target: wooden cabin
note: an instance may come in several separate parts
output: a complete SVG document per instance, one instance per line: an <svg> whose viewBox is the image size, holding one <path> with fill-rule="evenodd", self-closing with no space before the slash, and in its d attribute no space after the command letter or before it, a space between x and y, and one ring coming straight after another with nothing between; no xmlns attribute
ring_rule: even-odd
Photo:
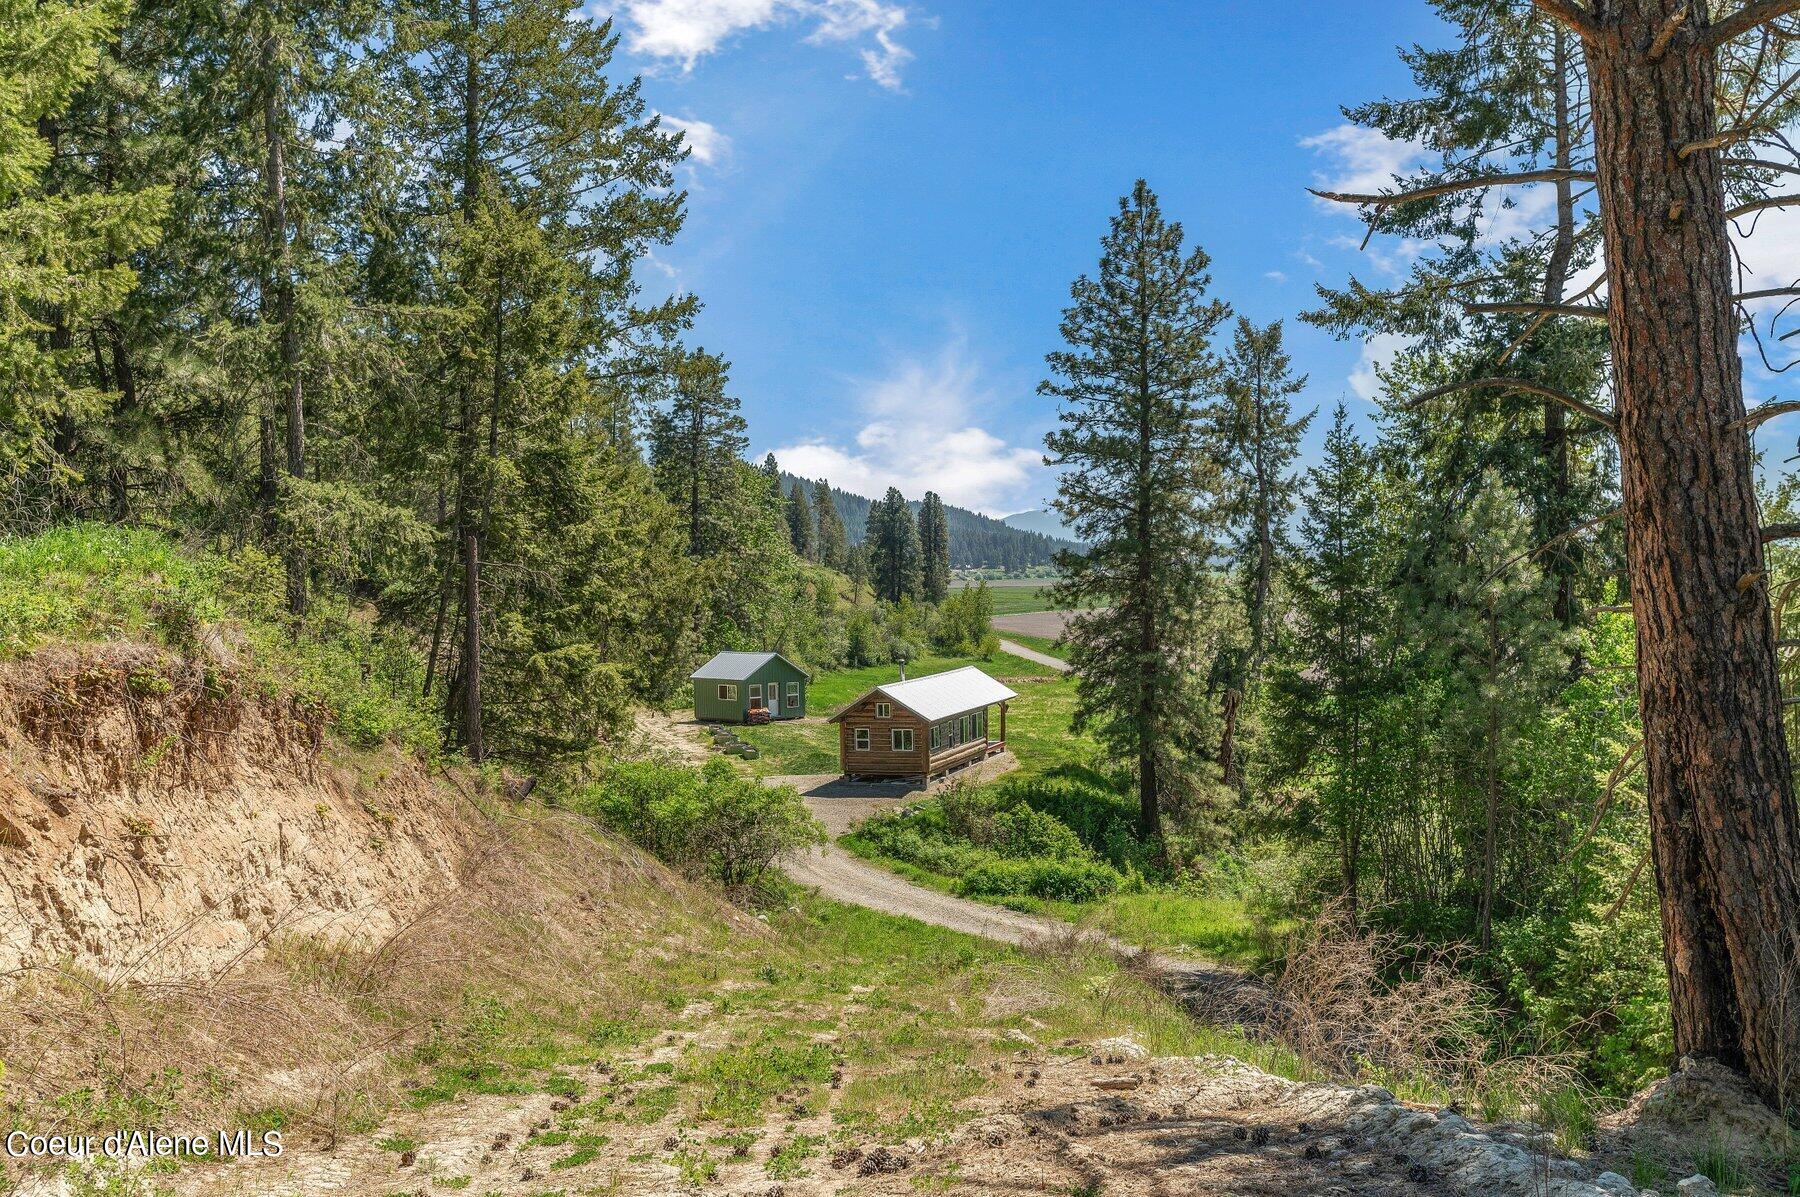
<svg viewBox="0 0 1800 1197"><path fill-rule="evenodd" d="M1007 703L1018 695L974 666L876 687L831 718L839 727L841 772L848 778L902 777L928 780L976 763L1005 749ZM997 707L997 725L990 717L990 708Z"/></svg>
<svg viewBox="0 0 1800 1197"><path fill-rule="evenodd" d="M749 723L753 711L767 711L771 720L799 718L805 716L808 673L778 653L726 652L720 652L690 675L694 685L695 720L707 723Z"/></svg>

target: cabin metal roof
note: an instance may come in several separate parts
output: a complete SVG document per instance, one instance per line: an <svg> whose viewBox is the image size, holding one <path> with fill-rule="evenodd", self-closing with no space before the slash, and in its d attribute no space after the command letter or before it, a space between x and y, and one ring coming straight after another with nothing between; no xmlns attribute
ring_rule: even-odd
<svg viewBox="0 0 1800 1197"><path fill-rule="evenodd" d="M773 660L779 659L806 677L811 677L804 670L777 652L754 652L726 651L718 653L689 676L691 680L744 681Z"/></svg>
<svg viewBox="0 0 1800 1197"><path fill-rule="evenodd" d="M967 666L960 669L876 687L853 703L852 708L878 693L930 723L966 713L1018 697L1016 693L975 666ZM835 722L844 717L842 712L830 721Z"/></svg>

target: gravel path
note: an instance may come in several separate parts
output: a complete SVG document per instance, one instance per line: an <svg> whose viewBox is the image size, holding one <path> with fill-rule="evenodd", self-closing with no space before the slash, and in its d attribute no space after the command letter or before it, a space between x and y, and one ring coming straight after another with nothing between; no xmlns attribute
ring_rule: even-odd
<svg viewBox="0 0 1800 1197"><path fill-rule="evenodd" d="M1000 639L999 644L1003 651L1061 672L1068 672L1071 667L1067 662L1060 659L1006 639Z"/></svg>

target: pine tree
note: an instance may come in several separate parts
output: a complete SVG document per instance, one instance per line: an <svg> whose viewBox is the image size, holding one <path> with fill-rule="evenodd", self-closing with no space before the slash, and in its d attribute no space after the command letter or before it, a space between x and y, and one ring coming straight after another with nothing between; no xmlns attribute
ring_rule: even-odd
<svg viewBox="0 0 1800 1197"><path fill-rule="evenodd" d="M822 480L815 484L813 496L815 539L819 561L828 567L845 573L849 572L849 545L846 530L833 500L829 483Z"/></svg>
<svg viewBox="0 0 1800 1197"><path fill-rule="evenodd" d="M680 360L667 402L652 415L648 439L650 461L663 492L681 512L689 532L689 554L695 556L712 556L729 538L720 521L727 515L736 465L748 443L738 401L725 392L729 363L700 349Z"/></svg>
<svg viewBox="0 0 1800 1197"><path fill-rule="evenodd" d="M1300 558L1294 571L1297 621L1295 664L1278 679L1278 728L1286 750L1281 754L1295 771L1321 771L1316 790L1317 819L1338 848L1341 892L1354 919L1359 911L1363 844L1369 828L1382 815L1371 803L1367 775L1374 763L1369 747L1375 695L1381 673L1378 649L1389 619L1381 528L1376 498L1378 478L1372 453L1355 437L1340 401L1324 445L1322 464L1309 472L1305 506L1299 530Z"/></svg>
<svg viewBox="0 0 1800 1197"><path fill-rule="evenodd" d="M785 504L785 516L791 544L795 553L804 560L813 561L820 560L813 520L812 507L801 484L796 481L791 488Z"/></svg>
<svg viewBox="0 0 1800 1197"><path fill-rule="evenodd" d="M571 416L587 388L586 372L567 364L616 359L629 348L623 329L673 334L692 314L691 300L640 306L631 269L649 246L668 241L679 227L684 196L670 187L681 147L647 112L636 82L616 87L606 77L618 40L610 24L570 18L575 6L565 0L415 0L399 9L385 63L416 127L406 143L443 149L415 173L431 181L427 202L448 201L449 217L437 224L442 321L436 345L442 416L455 432L448 450L452 497L449 532L456 569L461 643L449 691L457 738L475 760L484 756L481 634L491 615L481 582L502 481L516 482L508 455L524 431ZM724 364L699 353L676 366L678 396L701 389L714 404ZM699 519L690 509L690 546Z"/></svg>
<svg viewBox="0 0 1800 1197"><path fill-rule="evenodd" d="M1551 698L1568 673L1570 640L1557 621L1543 618L1554 582L1531 565L1532 535L1529 510L1498 479L1490 479L1455 523L1424 581L1434 599L1405 604L1413 622L1411 639L1424 646L1449 682L1440 715L1447 723L1464 728L1464 741L1477 747L1478 789L1480 843L1469 855L1478 862L1477 939L1482 952L1491 948L1503 820L1511 814L1502 801L1519 725Z"/></svg>
<svg viewBox="0 0 1800 1197"><path fill-rule="evenodd" d="M1313 413L1294 419L1288 399L1304 389L1307 379L1293 377L1279 320L1260 329L1241 317L1234 330L1232 349L1225 361L1226 382L1218 416L1217 447L1226 472L1234 571L1241 580L1249 643L1241 648L1233 644L1222 650L1224 694L1219 762L1225 783L1238 783L1236 736L1239 707L1246 693L1258 684L1267 651L1271 589L1288 546L1286 527L1300 479L1290 470Z"/></svg>
<svg viewBox="0 0 1800 1197"><path fill-rule="evenodd" d="M1193 661L1196 621L1209 604L1212 588L1209 566L1217 547L1212 495L1218 490L1217 468L1209 456L1204 420L1221 384L1221 370L1208 342L1229 309L1207 296L1209 258L1200 248L1184 251L1181 226L1164 220L1156 197L1141 179L1120 205L1104 240L1098 278L1077 278L1060 329L1067 348L1047 357L1054 376L1038 392L1061 402L1060 426L1047 437L1051 463L1061 469L1056 507L1090 550L1058 556L1065 577L1054 590L1059 606L1084 610L1068 627L1069 657L1078 682L1077 727L1093 727L1107 747L1136 766L1142 835L1160 835L1163 785L1200 747L1199 732L1208 723Z"/></svg>
<svg viewBox="0 0 1800 1197"><path fill-rule="evenodd" d="M935 492L927 491L922 501L918 518L918 534L921 547L921 597L927 602L940 603L948 593L950 582L950 558L948 520L942 500Z"/></svg>
<svg viewBox="0 0 1800 1197"><path fill-rule="evenodd" d="M1373 227L1402 231L1432 205L1476 207L1500 188L1553 181L1588 184L1605 272L1605 304L1544 302L1561 291L1557 249L1536 280L1516 257L1495 271L1472 253L1438 271L1416 302L1473 313L1529 317L1513 344L1524 345L1542 328L1605 315L1609 328L1612 412L1579 390L1485 371L1408 400L1414 403L1477 391L1524 392L1565 408L1617 438L1626 562L1639 648L1636 665L1645 739L1645 771L1677 1054L1711 1057L1742 1068L1765 1100L1779 1107L1791 1096L1792 1064L1800 1055L1800 887L1800 812L1783 720L1776 637L1766 604L1765 530L1757 506L1752 432L1762 421L1745 407L1732 220L1793 201L1773 190L1800 162L1782 130L1800 111L1774 22L1800 8L1800 0L1742 4L1722 18L1682 0L1620 0L1592 6L1561 0L1535 0L1529 10L1443 1L1446 12L1500 10L1541 25L1569 64L1579 47L1580 77L1566 64L1548 80L1556 114L1588 113L1592 161L1538 169L1546 141L1511 120L1526 96L1510 95L1459 132L1439 171L1381 194L1333 196L1369 211ZM1481 96L1486 89L1457 81L1458 95ZM1546 423L1545 449L1560 442Z"/></svg>
<svg viewBox="0 0 1800 1197"><path fill-rule="evenodd" d="M101 320L123 303L136 278L123 256L155 240L166 205L166 192L157 188L128 193L67 194L60 186L46 184L66 108L95 72L105 46L125 14L121 4L0 0L0 93L10 98L0 106L0 483L13 492L26 473L46 466L54 471L78 422L95 414L105 401L105 389L74 378L72 368L77 356L76 322Z"/></svg>
<svg viewBox="0 0 1800 1197"><path fill-rule="evenodd" d="M919 598L922 575L922 555L918 531L910 506L896 488L889 488L884 499L871 506L864 541L873 590L876 598L892 603Z"/></svg>

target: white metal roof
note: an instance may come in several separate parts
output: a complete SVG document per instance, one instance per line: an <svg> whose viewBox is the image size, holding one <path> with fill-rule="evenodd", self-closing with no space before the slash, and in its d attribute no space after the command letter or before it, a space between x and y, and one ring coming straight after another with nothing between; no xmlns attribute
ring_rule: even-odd
<svg viewBox="0 0 1800 1197"><path fill-rule="evenodd" d="M947 672L876 687L871 693L880 693L930 723L1018 697L1016 693L973 665Z"/></svg>
<svg viewBox="0 0 1800 1197"><path fill-rule="evenodd" d="M772 660L779 658L805 675L804 671L780 654L771 652L754 652L726 651L718 653L690 675L690 680L697 679L731 681L744 681Z"/></svg>

